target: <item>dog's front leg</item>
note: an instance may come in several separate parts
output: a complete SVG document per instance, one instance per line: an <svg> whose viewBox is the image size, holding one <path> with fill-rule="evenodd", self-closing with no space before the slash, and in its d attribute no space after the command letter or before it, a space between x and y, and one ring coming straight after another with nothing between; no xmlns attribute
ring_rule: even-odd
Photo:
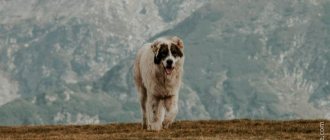
<svg viewBox="0 0 330 140"><path fill-rule="evenodd" d="M152 95L149 94L147 98L147 110L148 118L147 116L148 122L148 130L153 130L157 131L161 130L162 126L162 118L161 118L164 113L164 109L162 107L160 99L157 98Z"/></svg>
<svg viewBox="0 0 330 140"><path fill-rule="evenodd" d="M178 112L178 95L174 95L176 96L173 96L169 98L165 99L164 103L166 111L165 113L165 117L163 123L163 127L166 129L172 124Z"/></svg>

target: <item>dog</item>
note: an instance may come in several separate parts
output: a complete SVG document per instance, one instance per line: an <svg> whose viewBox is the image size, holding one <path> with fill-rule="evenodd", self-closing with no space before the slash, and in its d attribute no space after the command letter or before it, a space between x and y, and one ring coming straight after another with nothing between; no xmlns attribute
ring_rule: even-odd
<svg viewBox="0 0 330 140"><path fill-rule="evenodd" d="M179 90L181 85L181 81L183 73L184 55L184 46L183 41L178 37L174 36L172 37L164 37L156 39L153 43L148 43L138 50L134 64L134 79L141 107L142 117L142 128L149 130L158 131L162 129L162 128L167 129L173 122L178 112L178 104Z"/></svg>

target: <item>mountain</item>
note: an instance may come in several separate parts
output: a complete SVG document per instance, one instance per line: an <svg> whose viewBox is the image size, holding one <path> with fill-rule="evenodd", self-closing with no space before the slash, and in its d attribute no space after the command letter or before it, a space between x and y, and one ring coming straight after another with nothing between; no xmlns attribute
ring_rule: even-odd
<svg viewBox="0 0 330 140"><path fill-rule="evenodd" d="M73 0L69 1L50 1L32 0L27 2L18 0L8 1L2 0L0 6L0 38L0 125L35 124L74 124L140 121L140 111L132 78L132 65L136 50L146 42L165 35L176 35L184 39L186 56L184 82L180 95L178 119L229 119L240 118L263 119L330 119L330 66L329 62L330 58L330 3L325 0L290 1L260 0L245 1L239 0L204 1L198 0L185 1L149 0L134 2L128 0L104 1Z"/></svg>

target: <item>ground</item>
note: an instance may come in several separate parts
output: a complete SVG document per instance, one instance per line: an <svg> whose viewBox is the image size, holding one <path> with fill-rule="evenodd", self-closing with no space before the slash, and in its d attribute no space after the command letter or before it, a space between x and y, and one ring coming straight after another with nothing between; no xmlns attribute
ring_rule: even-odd
<svg viewBox="0 0 330 140"><path fill-rule="evenodd" d="M200 121L176 121L169 129L156 132L152 132L141 129L141 125L137 123L123 123L99 125L55 125L33 126L0 126L0 140L21 139L66 139L125 139L245 139L243 140L252 139L311 139L315 139L319 140L322 136L324 136L324 139L330 138L330 120L303 120L283 121L251 120L247 120L238 120L218 121L214 120ZM324 132L326 135L320 135Z"/></svg>

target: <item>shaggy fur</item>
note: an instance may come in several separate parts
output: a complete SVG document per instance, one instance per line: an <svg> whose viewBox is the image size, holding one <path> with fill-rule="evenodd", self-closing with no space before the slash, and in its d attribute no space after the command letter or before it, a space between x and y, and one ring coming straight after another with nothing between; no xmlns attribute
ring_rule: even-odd
<svg viewBox="0 0 330 140"><path fill-rule="evenodd" d="M179 91L181 84L181 79L183 72L184 57L183 54L184 45L181 39L177 37L168 37L164 38L160 38L156 40L152 43L145 44L137 53L136 58L134 65L134 78L141 106L142 118L142 125L143 129L154 130L158 131L164 128L168 128L169 126L174 120L178 111L178 97Z"/></svg>

